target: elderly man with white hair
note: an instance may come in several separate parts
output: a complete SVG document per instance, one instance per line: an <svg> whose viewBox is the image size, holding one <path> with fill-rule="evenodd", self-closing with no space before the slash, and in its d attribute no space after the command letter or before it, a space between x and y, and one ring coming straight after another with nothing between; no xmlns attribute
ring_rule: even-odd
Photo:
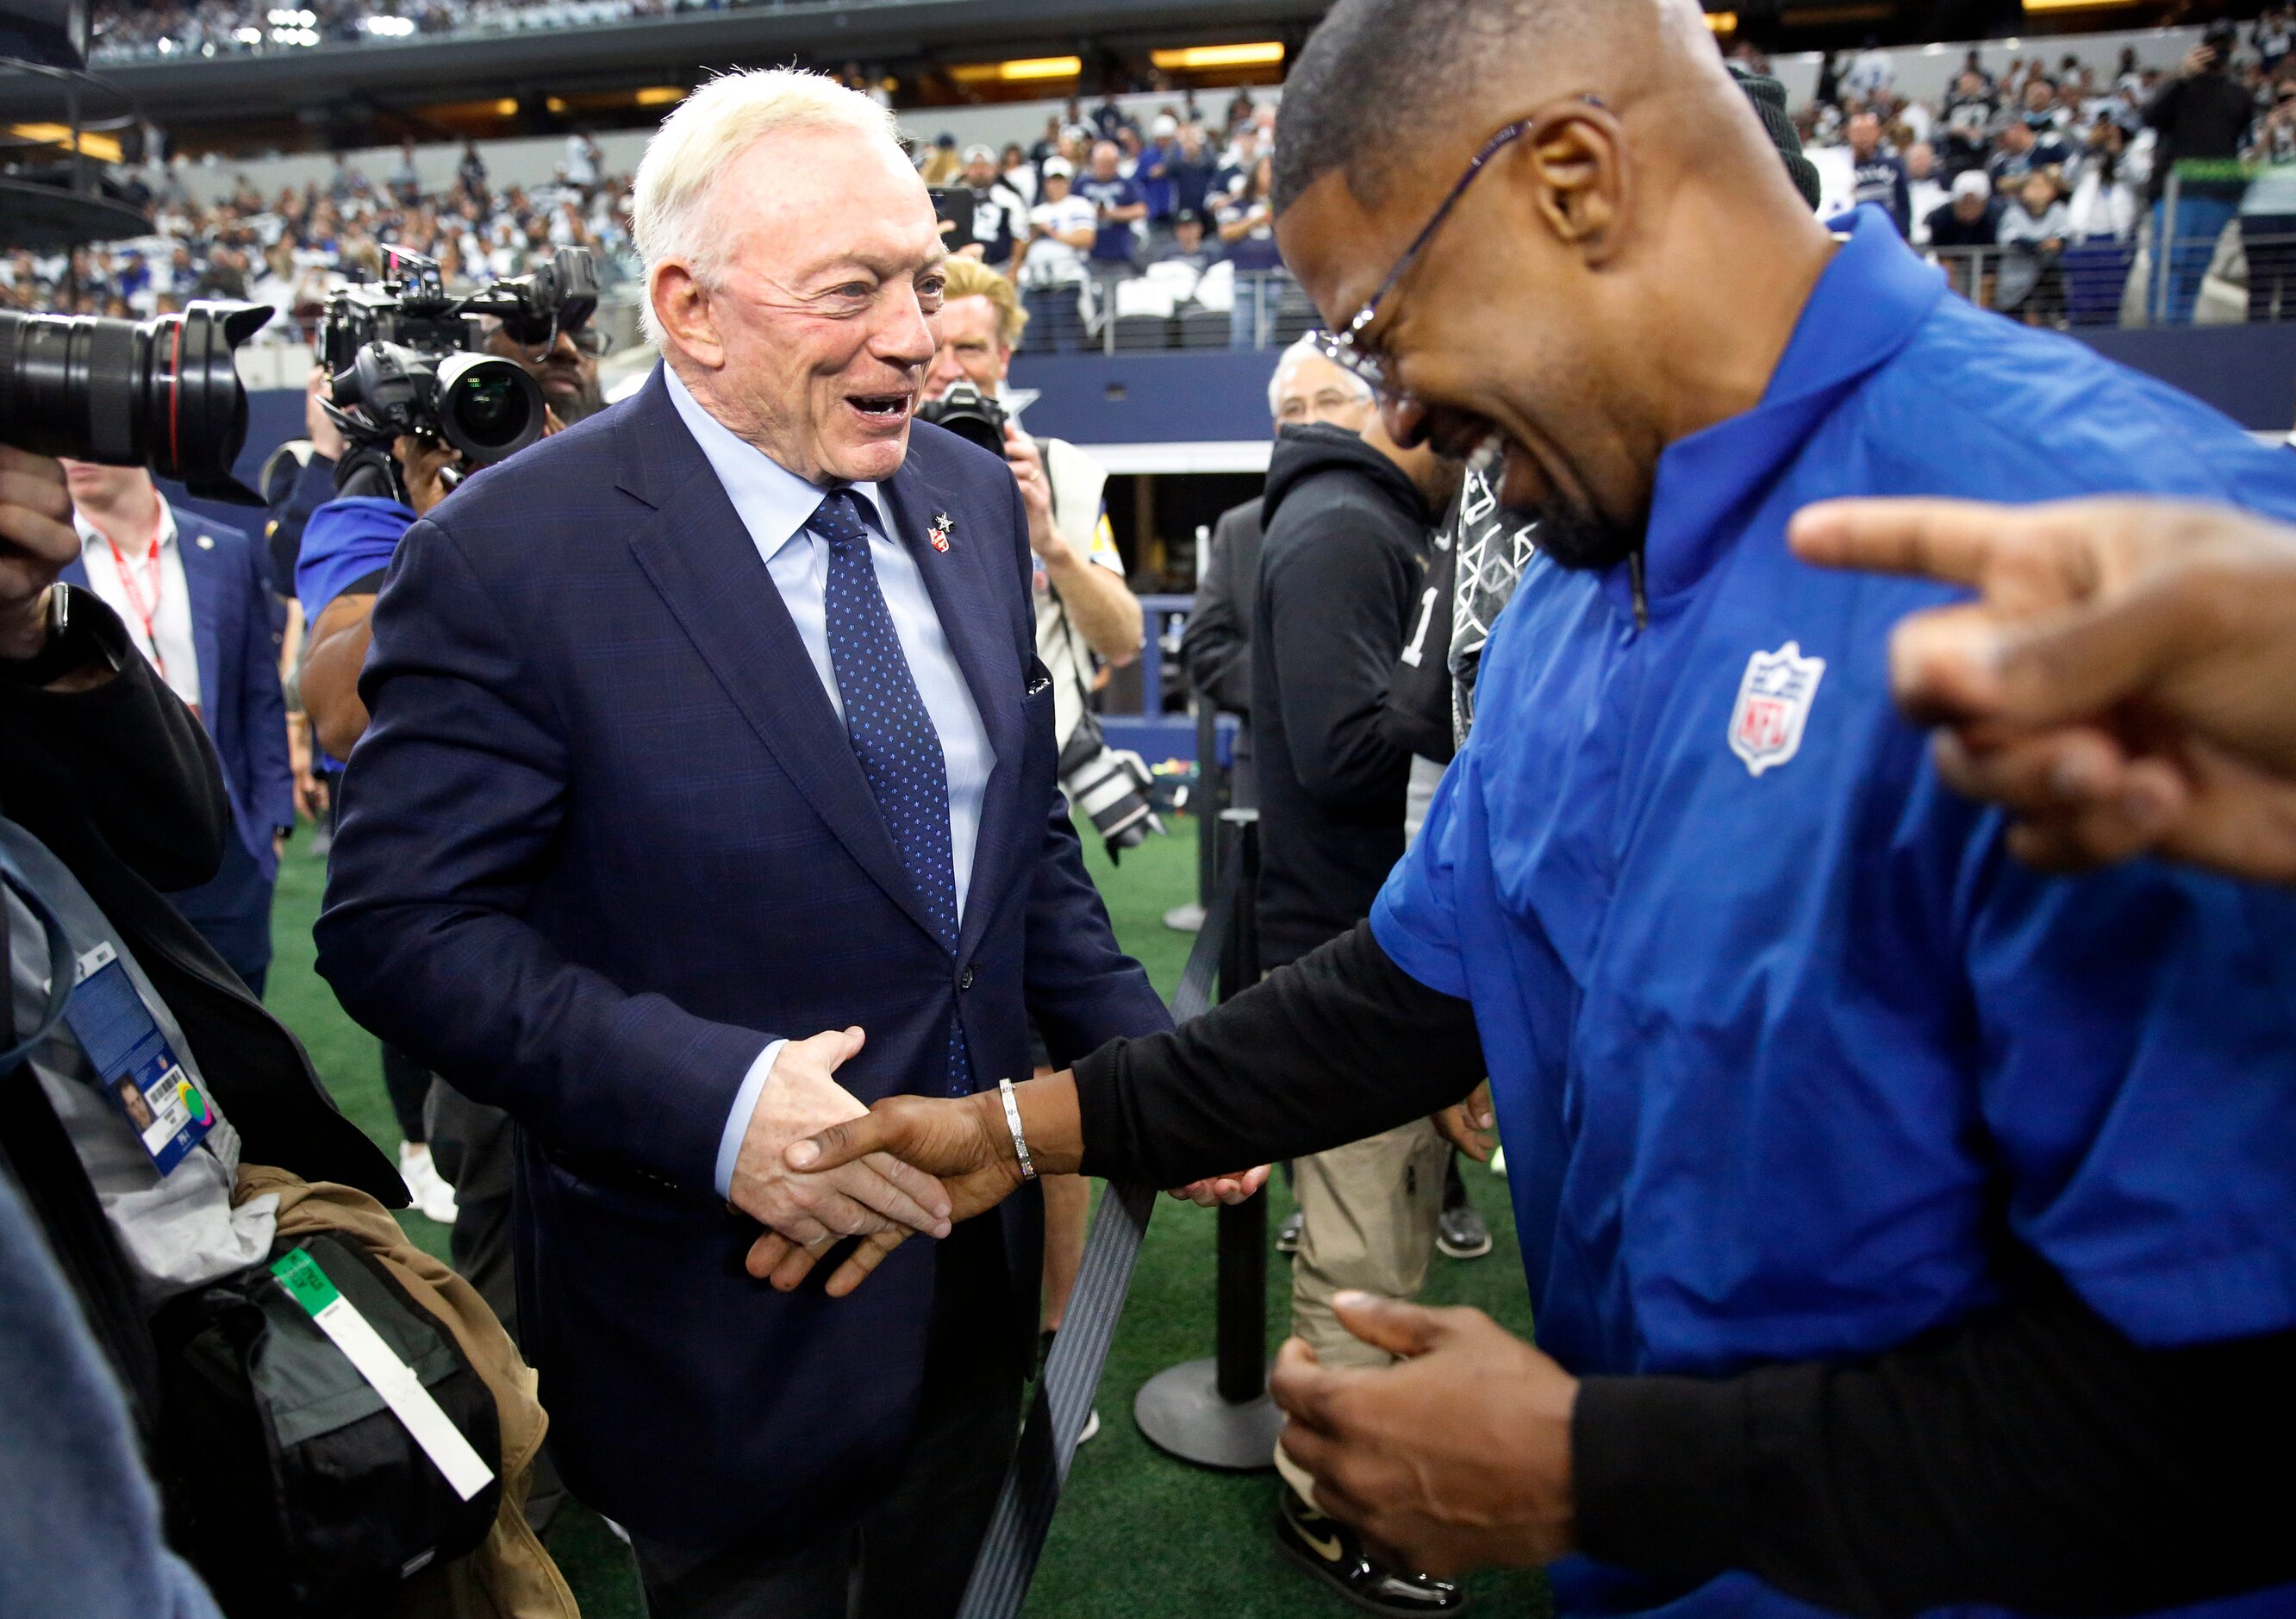
<svg viewBox="0 0 2296 1619"><path fill-rule="evenodd" d="M784 1146L890 1094L968 1095L1028 1073L1031 1015L1057 1062L1168 1022L1142 972L1117 950L1055 783L1052 686L1035 653L1027 510L1004 464L912 416L937 342L946 254L931 201L878 105L818 76L773 70L717 78L666 120L637 171L632 215L662 364L637 396L468 481L408 532L378 604L363 691L373 719L349 767L321 939L321 966L354 1016L519 1124L522 1323L570 1489L630 1530L654 1615L947 1615L956 1605L1013 1440L1035 1321L1042 1204L961 1227L972 1197L883 1158L822 1175L788 1169ZM889 1254L873 1286L855 1295L812 1263L853 1237Z"/></svg>

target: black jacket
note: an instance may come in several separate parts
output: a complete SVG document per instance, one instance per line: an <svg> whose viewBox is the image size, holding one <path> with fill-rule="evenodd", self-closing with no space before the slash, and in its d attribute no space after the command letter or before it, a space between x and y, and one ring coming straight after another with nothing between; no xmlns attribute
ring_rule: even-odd
<svg viewBox="0 0 2296 1619"><path fill-rule="evenodd" d="M1271 460L1252 639L1251 706L1264 852L1257 915L1263 966L1273 967L1301 956L1360 921L1402 851L1411 747L1387 701L1398 655L1413 631L1429 575L1431 514L1416 488L1391 461L1345 430L1320 425L1283 430Z"/></svg>
<svg viewBox="0 0 2296 1619"><path fill-rule="evenodd" d="M2237 156L2242 140L2256 115L2256 105L2249 91L2223 72L2174 77L2160 89L2144 114L2146 124L2158 131L2158 143L2147 193L2148 201L2161 200L2174 164L2188 159L2229 159ZM2244 183L2233 181L2183 182L2181 194L2205 196L2239 195Z"/></svg>
<svg viewBox="0 0 2296 1619"><path fill-rule="evenodd" d="M1220 711L1249 717L1250 703L1250 640L1263 538L1264 500L1256 498L1223 513L1213 531L1207 554L1200 562L1199 584L1181 643L1180 656L1193 690L1209 698Z"/></svg>

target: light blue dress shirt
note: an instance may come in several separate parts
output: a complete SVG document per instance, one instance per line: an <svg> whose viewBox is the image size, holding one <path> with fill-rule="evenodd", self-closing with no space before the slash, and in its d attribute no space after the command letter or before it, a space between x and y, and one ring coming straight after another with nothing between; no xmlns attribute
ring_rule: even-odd
<svg viewBox="0 0 2296 1619"><path fill-rule="evenodd" d="M944 633L916 560L898 539L890 505L874 482L850 485L873 528L871 558L895 631L941 744L947 777L954 884L959 919L964 911L985 792L995 760L983 720ZM826 635L824 597L829 559L827 544L806 527L828 491L793 474L709 415L672 370L664 366L665 382L675 407L703 453L746 528L808 652L829 702L842 719L842 704ZM753 1063L731 1110L716 1160L716 1190L726 1196L750 1115L785 1039L770 1040Z"/></svg>

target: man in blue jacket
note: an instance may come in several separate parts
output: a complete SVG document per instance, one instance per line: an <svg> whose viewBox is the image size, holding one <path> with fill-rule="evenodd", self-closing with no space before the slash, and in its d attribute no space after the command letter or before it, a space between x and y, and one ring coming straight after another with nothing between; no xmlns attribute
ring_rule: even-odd
<svg viewBox="0 0 2296 1619"><path fill-rule="evenodd" d="M135 645L168 686L199 715L217 750L235 824L216 877L170 898L259 999L272 954L270 913L280 847L295 826L294 792L278 662L283 611L269 588L263 559L246 533L187 512L181 522L144 468L65 463L83 554L62 575L67 581L91 589L119 614Z"/></svg>
<svg viewBox="0 0 2296 1619"><path fill-rule="evenodd" d="M1491 1079L1540 1340L1533 1350L1476 1312L1341 1299L1340 1319L1403 1361L1389 1370L1332 1368L1287 1345L1274 1384L1321 1505L1415 1567L1546 1563L1560 1612L1800 1619L1816 1606L1881 1615L1981 1599L2020 1610L2281 1615L2294 1604L2284 1462L2296 1341L2296 895L2151 863L2054 878L2011 859L2002 813L1956 796L1890 703L1885 632L1944 588L1813 569L1784 543L1795 511L1837 495L2176 494L2296 515L2296 464L2182 394L1956 300L1874 210L1837 244L1796 198L1687 0L1341 0L1288 79L1275 187L1285 255L1401 441L1498 449L1506 504L1539 515L1541 547L1485 651L1474 729L1365 925L1175 1035L1130 1042L1021 1089L1013 1125L976 1101L895 1100L790 1155L809 1171L884 1149L984 1197L1026 1140L1034 1169L1179 1180L1387 1129Z"/></svg>
<svg viewBox="0 0 2296 1619"><path fill-rule="evenodd" d="M636 397L472 477L406 534L378 599L362 693L372 719L348 764L319 964L356 1019L520 1125L521 1344L539 1368L554 1453L570 1490L630 1530L654 1615L843 1614L857 1578L862 1614L924 1616L955 1609L1012 1447L1036 1324L1041 1205L897 1253L881 1291L840 1298L748 1257L767 1220L824 1253L854 1235L951 1231L943 1188L888 1161L816 1177L786 1170L783 1145L890 1093L986 1094L1029 1070L1029 1017L1062 1062L1111 1037L1169 1026L1144 974L1117 951L1055 780L1052 685L1037 659L1025 512L1006 466L911 415L936 347L945 253L930 198L877 104L816 75L761 71L715 78L663 123L637 172L634 219L665 363Z"/></svg>

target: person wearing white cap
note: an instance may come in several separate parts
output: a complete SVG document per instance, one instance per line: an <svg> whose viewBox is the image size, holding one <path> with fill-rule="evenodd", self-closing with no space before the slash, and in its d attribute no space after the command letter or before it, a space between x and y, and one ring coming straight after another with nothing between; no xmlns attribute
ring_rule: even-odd
<svg viewBox="0 0 2296 1619"><path fill-rule="evenodd" d="M1931 211L1925 223L1931 247L1939 249L1987 247L1997 245L2002 209L1988 177L1982 169L1969 169L1956 177L1948 203Z"/></svg>
<svg viewBox="0 0 2296 1619"><path fill-rule="evenodd" d="M1021 236L1027 231L1028 206L998 173L997 153L988 145L977 144L965 148L960 189L971 196L971 219L965 234L950 242L952 251L980 259L991 267L1010 275Z"/></svg>
<svg viewBox="0 0 2296 1619"><path fill-rule="evenodd" d="M1097 230L1097 214L1093 203L1070 193L1074 168L1067 159L1055 156L1042 164L1044 198L1029 213L1029 240L1022 245L1015 275L1032 318L1040 319L1051 347L1066 351L1082 346L1083 325L1076 304L1076 290L1086 281L1086 258Z"/></svg>

